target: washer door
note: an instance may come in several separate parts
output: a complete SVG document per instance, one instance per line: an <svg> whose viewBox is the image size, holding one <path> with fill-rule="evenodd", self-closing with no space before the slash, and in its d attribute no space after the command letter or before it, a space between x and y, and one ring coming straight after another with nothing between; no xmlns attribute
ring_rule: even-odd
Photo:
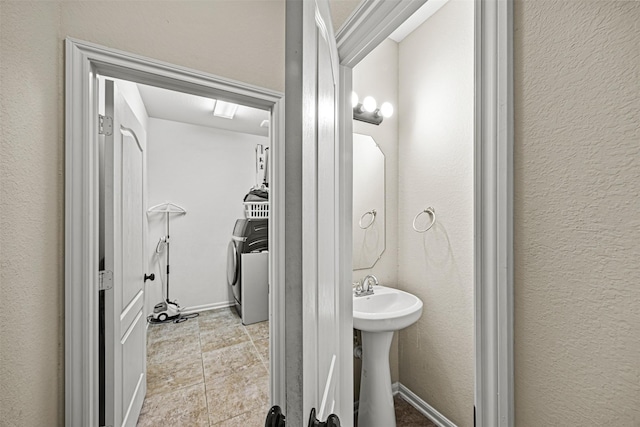
<svg viewBox="0 0 640 427"><path fill-rule="evenodd" d="M239 255L234 241L230 241L228 248L227 277L229 286L235 287L238 278L239 270ZM236 291L234 287L234 294L236 294Z"/></svg>

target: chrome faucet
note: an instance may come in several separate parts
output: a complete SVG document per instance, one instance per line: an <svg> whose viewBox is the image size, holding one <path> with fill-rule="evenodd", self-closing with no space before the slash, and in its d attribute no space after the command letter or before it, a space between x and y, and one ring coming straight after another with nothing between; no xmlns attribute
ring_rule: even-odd
<svg viewBox="0 0 640 427"><path fill-rule="evenodd" d="M379 285L378 278L377 280L376 276L370 274L370 275L365 276L362 282L363 287L365 291L365 292L369 292L373 293L373 287ZM373 286L371 284L371 281L373 281Z"/></svg>
<svg viewBox="0 0 640 427"><path fill-rule="evenodd" d="M366 275L360 284L358 281L358 286L356 286L355 295L357 297L369 295L372 295L374 292L373 286L378 285L378 279L373 275ZM372 286L371 281L374 281Z"/></svg>

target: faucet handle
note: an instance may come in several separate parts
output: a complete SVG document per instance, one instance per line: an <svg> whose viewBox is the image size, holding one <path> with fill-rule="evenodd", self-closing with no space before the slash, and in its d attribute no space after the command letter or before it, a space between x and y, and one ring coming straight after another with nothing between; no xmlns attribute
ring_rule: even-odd
<svg viewBox="0 0 640 427"><path fill-rule="evenodd" d="M359 280L353 283L354 287L355 285L355 290L356 294L362 293L363 291L363 286Z"/></svg>

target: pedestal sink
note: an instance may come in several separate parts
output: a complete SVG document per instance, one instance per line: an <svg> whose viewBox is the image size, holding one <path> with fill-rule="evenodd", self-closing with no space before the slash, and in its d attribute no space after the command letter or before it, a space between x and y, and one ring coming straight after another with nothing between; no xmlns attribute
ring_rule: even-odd
<svg viewBox="0 0 640 427"><path fill-rule="evenodd" d="M359 403L358 420L358 427L396 427L389 363L389 352L394 332L407 327L416 322L422 314L423 302L412 294L399 290L382 286L374 286L374 294L365 296L354 296L353 305L353 327L362 331L362 370Z"/></svg>

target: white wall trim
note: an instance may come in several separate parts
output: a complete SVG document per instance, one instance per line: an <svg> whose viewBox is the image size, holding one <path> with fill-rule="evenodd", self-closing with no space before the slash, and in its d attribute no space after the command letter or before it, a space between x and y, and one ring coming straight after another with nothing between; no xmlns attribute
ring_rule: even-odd
<svg viewBox="0 0 640 427"><path fill-rule="evenodd" d="M201 96L213 97L272 111L273 174L280 175L283 165L279 160L284 147L282 125L283 121L283 94L224 78L86 42L67 38L65 62L65 287L65 422L67 426L96 427L98 423L98 199L97 101L98 97L96 73L116 78L164 87ZM288 300L280 289L284 258L272 255L270 262L271 303L273 308L272 337L276 328L284 328L284 303ZM272 386L276 392L271 395L276 403L283 402L285 374L282 345L276 344L272 346ZM282 254L282 238L270 242L272 253ZM283 192L283 179L272 184L272 194ZM274 209L271 216L275 223L280 223L283 209ZM284 336L285 330L275 331L275 336Z"/></svg>
<svg viewBox="0 0 640 427"><path fill-rule="evenodd" d="M279 167L270 167L270 176L271 190L270 197L269 250L271 255L269 266L269 308L270 322L269 326L270 346L271 398L272 404L278 405L286 412L287 405L286 399L287 359L285 351L286 334L285 309L292 301L286 294L283 286L285 275L285 237L284 233L286 212L284 192L285 178L285 102L283 96L272 106L272 113L270 131L271 140L270 153L272 161L271 165L283 165Z"/></svg>
<svg viewBox="0 0 640 427"><path fill-rule="evenodd" d="M457 427L457 426L434 408L423 400L400 382L394 382L391 387L393 397L400 395L403 399L426 417L436 424L439 427ZM354 401L354 413L356 417L359 410L359 400Z"/></svg>
<svg viewBox="0 0 640 427"><path fill-rule="evenodd" d="M398 391L401 397L408 403L415 408L439 427L456 427L456 425L430 405L401 383L395 383L398 387Z"/></svg>
<svg viewBox="0 0 640 427"><path fill-rule="evenodd" d="M392 34L400 25L423 5L427 0L399 1L369 0L363 0L345 22L336 35L336 39L341 65L352 68L384 40Z"/></svg>
<svg viewBox="0 0 640 427"><path fill-rule="evenodd" d="M513 346L513 116L512 0L483 0L476 3L476 27L475 90L476 94L475 117L475 231L476 235L475 244L475 386L476 420L478 427L510 427L514 425Z"/></svg>
<svg viewBox="0 0 640 427"><path fill-rule="evenodd" d="M235 305L235 301L226 301L224 302L214 303L195 306L185 307L182 309L181 313L185 314L198 313L230 307Z"/></svg>
<svg viewBox="0 0 640 427"><path fill-rule="evenodd" d="M513 346L513 124L513 69L512 47L513 31L512 18L513 0L477 0L475 4L475 200L475 279L474 288L475 310L475 398L477 427L510 427L514 425ZM364 0L338 32L337 39L341 65L352 68L424 3L420 0L413 2L385 2L381 0ZM349 111L343 120L350 120Z"/></svg>

